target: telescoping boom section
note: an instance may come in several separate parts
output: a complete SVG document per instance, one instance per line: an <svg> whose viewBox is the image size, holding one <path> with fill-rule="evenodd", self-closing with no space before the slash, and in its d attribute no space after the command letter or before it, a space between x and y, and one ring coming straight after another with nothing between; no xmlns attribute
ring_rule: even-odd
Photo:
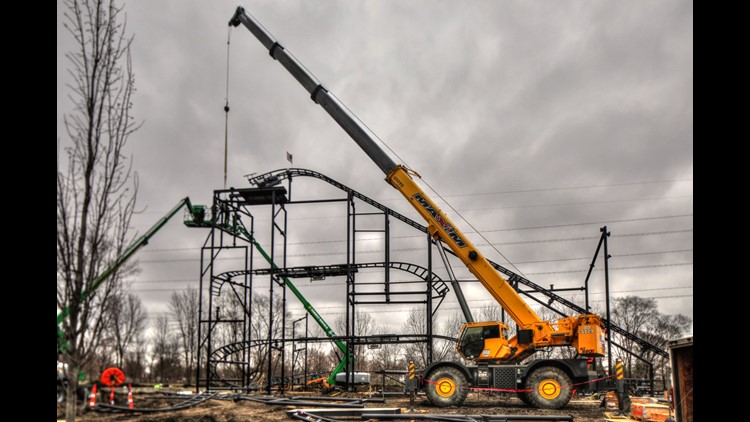
<svg viewBox="0 0 750 422"><path fill-rule="evenodd" d="M548 366L521 367L516 365L540 348L554 346L569 346L574 348L579 356L592 357L604 356L605 348L601 317L592 313L568 317L553 321L543 321L518 294L501 274L496 271L484 256L418 185L413 176L420 177L417 173L393 161L376 142L374 135L285 48L253 17L240 6L228 24L233 26L244 25L268 50L271 57L279 62L305 89L314 101L330 115L386 175L385 180L403 195L419 214L426 220L429 232L434 239L447 245L517 324L517 333L509 338L506 325L497 321L464 323L456 349L466 358L483 365L485 369L469 368L454 362L433 362L424 372L425 377L439 387L427 387L428 399L440 406L460 404L467 397L462 385L489 383L493 376L499 379L499 375L487 375L487 365L491 364L488 374L499 374L506 369L513 371L509 378L514 382L519 379L531 392L518 393L524 401L538 407L559 408L568 403L571 394L570 381L582 379L586 374L585 361L568 362L548 360ZM493 365L505 365L493 369Z"/></svg>

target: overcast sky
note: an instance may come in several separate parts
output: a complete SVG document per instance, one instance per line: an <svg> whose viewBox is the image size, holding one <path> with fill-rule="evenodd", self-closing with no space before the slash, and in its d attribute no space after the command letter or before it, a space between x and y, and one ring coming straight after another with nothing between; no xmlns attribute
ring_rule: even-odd
<svg viewBox="0 0 750 422"><path fill-rule="evenodd" d="M474 233L468 235L489 258L503 264L508 258L532 281L561 288L582 285L603 224L610 228L612 296L637 295L656 298L661 312L693 315L693 9L689 0L612 2L590 1L243 1L164 0L126 2L127 31L135 36L131 51L137 91L134 96L134 116L145 124L128 142L140 183L134 229L141 234L186 195L195 203L210 204L213 190L223 188L223 172L228 22L239 3L254 16L328 88L505 255L501 256ZM319 171L421 222L415 211L383 180L385 176L244 27L232 28L229 58L229 153L227 186L249 187L244 175L288 167L285 152L293 153L294 166ZM166 310L170 292L198 284L200 248L208 231L185 227L177 216L136 255L142 270L131 286L144 301L153 317ZM344 264L345 207L338 205L289 207L289 265ZM344 313L345 280L333 277L319 282L296 281L301 290L329 322ZM62 11L58 2L57 133L64 148L67 139L61 117L72 108L67 96L65 52L72 48L71 38L62 26ZM410 250L425 243L413 230L395 227L392 259L424 264L423 252ZM407 315L408 306L366 307L378 324L398 328ZM341 197L337 192L315 180L295 181L294 199ZM359 240L360 262L382 260L382 244L373 233ZM474 282L463 289L473 308L492 302L488 294ZM258 208L256 225L261 243L268 244L268 208ZM603 274L597 270L592 279L592 302L603 306ZM441 201L437 202L464 232L474 231ZM442 315L459 311L452 292L442 306ZM304 315L301 306L290 300L289 306L294 318ZM267 279L257 280L257 293L268 292ZM362 274L358 280L380 279L383 273ZM222 265L239 270L240 261L226 260ZM413 279L404 274L393 274L395 280ZM457 267L459 277L468 278L468 272Z"/></svg>

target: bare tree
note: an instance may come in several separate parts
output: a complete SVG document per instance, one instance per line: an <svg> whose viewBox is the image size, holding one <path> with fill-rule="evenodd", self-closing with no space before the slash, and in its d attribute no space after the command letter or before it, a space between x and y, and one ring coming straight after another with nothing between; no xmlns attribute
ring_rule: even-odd
<svg viewBox="0 0 750 422"><path fill-rule="evenodd" d="M502 315L501 308L500 304L486 303L480 307L477 314L476 320L481 321L501 321Z"/></svg>
<svg viewBox="0 0 750 422"><path fill-rule="evenodd" d="M270 310L268 296L260 294L254 294L251 301L251 307L253 316L251 326L251 338L254 340L264 340L268 338ZM255 382L260 382L264 375L266 374L265 369L267 365L268 351L268 345L264 342L260 342L257 347L253 348L251 352L251 360L254 364L250 369L250 376ZM274 323L274 327L279 325Z"/></svg>
<svg viewBox="0 0 750 422"><path fill-rule="evenodd" d="M373 352L373 363L370 369L375 371L380 370L384 370L403 369L407 368L407 363L404 359L404 354L399 344L385 344L378 346L380 347Z"/></svg>
<svg viewBox="0 0 750 422"><path fill-rule="evenodd" d="M339 349L332 343L308 343L308 366L309 372L330 372L340 361L340 357L336 353ZM309 325L309 337L316 338L321 338L327 336L322 328L316 324Z"/></svg>
<svg viewBox="0 0 750 422"><path fill-rule="evenodd" d="M408 316L401 329L402 333L407 334L418 335L426 333L427 314L425 309L421 307L415 307L410 309ZM430 363L428 357L428 349L426 343L411 343L406 345L405 352L407 361L413 359L416 366L423 368Z"/></svg>
<svg viewBox="0 0 750 422"><path fill-rule="evenodd" d="M185 373L185 377L188 383L194 371L197 348L198 317L199 307L199 297L197 289L188 287L187 290L180 292L173 292L170 298L170 309L177 322L180 333L181 343L183 354Z"/></svg>
<svg viewBox="0 0 750 422"><path fill-rule="evenodd" d="M76 413L75 396L79 368L84 365L97 345L106 322L104 308L122 272L115 271L96 289L94 282L99 274L122 253L126 245L128 229L136 197L137 183L128 188L132 173L123 151L128 137L138 128L131 115L131 96L134 91L134 79L129 58L132 37L126 37L124 20L119 16L122 9L112 0L64 0L64 25L75 41L75 48L66 54L72 81L68 86L74 110L63 117L71 146L66 148L67 164L57 170L57 306L67 317L61 322L65 345L61 358L70 368L66 408L66 420L73 421Z"/></svg>
<svg viewBox="0 0 750 422"><path fill-rule="evenodd" d="M136 335L136 336L130 349L126 354L123 369L127 377L137 382L142 382L146 373L146 360L147 354L146 343L143 334Z"/></svg>
<svg viewBox="0 0 750 422"><path fill-rule="evenodd" d="M151 358L152 373L157 381L162 382L166 382L173 379L178 372L179 366L179 341L178 337L169 325L170 321L168 315L159 315L154 322L154 332L151 339L152 345L152 360Z"/></svg>
<svg viewBox="0 0 750 422"><path fill-rule="evenodd" d="M667 341L681 337L688 330L692 321L689 317L680 314L674 315L664 314L658 311L655 299L635 296L628 296L614 299L612 310L613 321L625 329L654 345L663 349L667 349ZM642 359L651 363L656 369L661 371L662 378L666 377L666 371L668 364L668 359L655 354L652 350L640 350L638 344L629 339L618 335L612 337L627 350L613 349L613 354L626 362L627 375L631 377L645 377L649 375L647 366ZM633 360L633 352L641 358Z"/></svg>
<svg viewBox="0 0 750 422"><path fill-rule="evenodd" d="M374 333L375 327L371 315L367 312L363 312L358 310L355 312L354 327L350 327L353 337L368 336ZM368 349L360 345L353 345L350 351L354 359L356 369L365 369L367 365L367 361ZM339 316L334 323L337 335L342 336L346 336L346 327L345 316ZM337 347L334 352L339 353Z"/></svg>
<svg viewBox="0 0 750 422"><path fill-rule="evenodd" d="M280 295L274 294L273 303L273 312L271 312L269 305L269 296L261 294L253 294L251 303L252 309L252 333L251 338L255 340L267 340L269 332L269 319L272 323L272 335L274 339L280 339L282 326L283 312L283 301ZM267 375L266 371L268 367L268 344L264 342L255 347L251 352L251 359L254 364L250 369L250 376L254 381L259 382ZM234 337L235 334L233 330L227 338L227 342L238 341L240 340ZM238 308L231 314L241 318L241 312L245 311ZM273 356L271 365L275 367L274 364L278 356ZM287 320L289 320L289 315L287 311ZM273 318L269 318L272 314Z"/></svg>
<svg viewBox="0 0 750 422"><path fill-rule="evenodd" d="M436 338L433 353L433 358L435 361L442 360L451 360L455 361L464 359L458 352L455 347L457 343L450 341ZM460 334L460 329L465 321L463 315L458 313L454 313L442 324L442 331L443 335L457 339Z"/></svg>
<svg viewBox="0 0 750 422"><path fill-rule="evenodd" d="M641 334L641 337L665 351L668 347L668 341L680 338L688 331L693 319L681 314L672 315L664 314L659 314L654 324ZM653 350L649 349L641 353L642 357L651 362L655 369L655 373L658 373L662 380L666 380L668 376L668 370L670 366L669 358L656 354ZM644 376L649 374L644 373Z"/></svg>
<svg viewBox="0 0 750 422"><path fill-rule="evenodd" d="M643 332L657 321L659 314L657 307L656 300L652 298L645 298L637 296L626 296L613 299L611 310L612 321L628 332L638 335ZM631 353L628 353L617 348L612 350L614 355L621 358L625 364L626 374L631 377L633 373L633 358ZM632 340L628 338L616 336L618 342L626 349L630 351L636 352L638 348L636 343Z"/></svg>
<svg viewBox="0 0 750 422"><path fill-rule="evenodd" d="M326 348L316 344L310 343L308 345L308 372L311 374L330 371L335 367L335 363L333 363L330 355L326 352ZM303 366L304 362L300 365Z"/></svg>
<svg viewBox="0 0 750 422"><path fill-rule="evenodd" d="M498 321L503 322L503 308L497 303L486 303L480 307L476 313L475 319L478 321ZM516 324L507 312L504 316L504 322L508 328L508 332L511 333L510 336L516 331Z"/></svg>
<svg viewBox="0 0 750 422"><path fill-rule="evenodd" d="M114 350L116 356L115 365L122 368L124 364L126 353L137 337L142 335L145 328L147 314L139 297L133 294L120 294L115 296L109 302L107 311L110 315L110 318L108 330Z"/></svg>

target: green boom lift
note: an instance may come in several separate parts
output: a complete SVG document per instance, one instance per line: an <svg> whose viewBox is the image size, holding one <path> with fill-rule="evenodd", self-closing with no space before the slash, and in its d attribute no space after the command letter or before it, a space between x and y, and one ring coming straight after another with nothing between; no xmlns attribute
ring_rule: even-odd
<svg viewBox="0 0 750 422"><path fill-rule="evenodd" d="M310 381L309 383L314 383L321 382L326 389L336 384L335 378L346 366L349 359L353 360L353 356L343 342L335 338L337 335L310 303L287 277L283 277L284 283L293 293L302 304L305 309L326 334L343 353L343 357L340 362L333 370L328 378L322 378ZM275 270L279 269L272 259L255 239L255 238L248 233L243 226L237 225L229 229L242 236L246 240L255 246L255 247L272 267Z"/></svg>
<svg viewBox="0 0 750 422"><path fill-rule="evenodd" d="M149 239L157 232L185 205L193 219L185 224L198 227L211 226L204 221L206 210L204 205L193 205L188 197L185 197L171 210L144 234L137 239L109 266L93 280L90 287L82 292L80 298L83 300L94 291L119 268L139 249L147 244ZM70 314L70 307L65 307L57 316L57 344L58 356L69 347L69 343L64 339L64 333L60 327L62 323ZM68 381L63 377L58 377L58 393L60 392L60 384ZM85 378L85 373L79 372L79 381ZM60 393L57 400L60 401Z"/></svg>

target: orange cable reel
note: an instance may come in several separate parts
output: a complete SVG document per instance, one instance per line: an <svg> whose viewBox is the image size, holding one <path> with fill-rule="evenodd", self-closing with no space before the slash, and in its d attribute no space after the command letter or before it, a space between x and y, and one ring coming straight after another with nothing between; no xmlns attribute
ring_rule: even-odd
<svg viewBox="0 0 750 422"><path fill-rule="evenodd" d="M125 375L121 369L115 367L111 367L104 370L101 375L100 380L101 383L107 386L113 387L114 386L119 386L123 384L125 380Z"/></svg>
<svg viewBox="0 0 750 422"><path fill-rule="evenodd" d="M125 375L121 369L115 367L111 367L104 370L100 378L101 383L110 387L110 405L114 405L115 401L115 387L119 386L123 384L125 380Z"/></svg>

